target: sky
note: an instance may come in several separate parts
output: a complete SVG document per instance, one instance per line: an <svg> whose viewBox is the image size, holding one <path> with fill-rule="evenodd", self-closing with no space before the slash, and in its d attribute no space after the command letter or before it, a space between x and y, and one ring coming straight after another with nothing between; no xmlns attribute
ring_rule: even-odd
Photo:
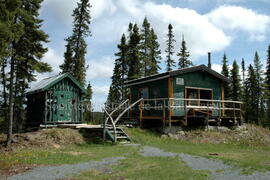
<svg viewBox="0 0 270 180"><path fill-rule="evenodd" d="M165 72L165 53L167 28L171 22L176 41L175 46L175 51L179 51L183 34L191 55L190 58L195 65L207 64L207 52L212 52L212 68L220 73L221 69L221 62L223 54L226 53L230 64L235 60L240 64L242 58L246 59L246 64L252 63L255 51L258 51L261 60L265 65L266 54L266 50L270 42L270 13L269 9L270 5L270 0L89 0L92 6L91 11L92 18L90 27L92 36L86 39L88 45L86 57L86 62L89 66L87 73L87 82L90 82L93 88L93 97L92 102L96 111L100 111L103 104L106 100L111 80L117 46L123 33L127 33L127 27L130 22L137 23L140 27L144 18L146 16L157 34L162 52L161 72ZM76 7L77 0L45 0L40 11L40 18L44 20L42 28L49 36L50 42L44 45L49 49L41 61L50 63L54 72L41 74L37 74L37 81L50 76L58 74L60 71L59 66L64 60L63 56L66 42L63 40L72 34L72 11Z"/></svg>

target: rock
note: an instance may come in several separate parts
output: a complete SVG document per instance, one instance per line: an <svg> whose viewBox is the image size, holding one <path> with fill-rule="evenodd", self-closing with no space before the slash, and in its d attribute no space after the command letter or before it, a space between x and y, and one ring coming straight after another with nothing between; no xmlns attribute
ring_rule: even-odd
<svg viewBox="0 0 270 180"><path fill-rule="evenodd" d="M226 132L231 131L229 128L220 126L219 128L218 126L218 130L221 132Z"/></svg>
<svg viewBox="0 0 270 180"><path fill-rule="evenodd" d="M166 127L161 130L162 133L167 134L172 133L170 134L175 134L179 131L182 131L182 128L178 126L173 126L170 128L171 127Z"/></svg>
<svg viewBox="0 0 270 180"><path fill-rule="evenodd" d="M168 138L168 135L164 134L160 136L162 137L160 138Z"/></svg>
<svg viewBox="0 0 270 180"><path fill-rule="evenodd" d="M248 130L247 129L247 128L245 124L244 124L240 126L237 126L235 130L242 131Z"/></svg>
<svg viewBox="0 0 270 180"><path fill-rule="evenodd" d="M178 139L178 135L169 133L168 136L172 139Z"/></svg>
<svg viewBox="0 0 270 180"><path fill-rule="evenodd" d="M185 136L185 132L181 130L182 131L177 131L176 135L177 134L179 136Z"/></svg>
<svg viewBox="0 0 270 180"><path fill-rule="evenodd" d="M207 127L206 128L206 132L207 130L210 131L217 131L218 129L218 127L216 126L209 126Z"/></svg>

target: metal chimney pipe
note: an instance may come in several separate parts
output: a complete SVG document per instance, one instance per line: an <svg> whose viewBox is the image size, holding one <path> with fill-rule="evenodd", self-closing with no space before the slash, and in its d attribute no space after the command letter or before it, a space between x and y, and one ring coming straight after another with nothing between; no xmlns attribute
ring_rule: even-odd
<svg viewBox="0 0 270 180"><path fill-rule="evenodd" d="M208 52L208 66L211 70L211 52Z"/></svg>

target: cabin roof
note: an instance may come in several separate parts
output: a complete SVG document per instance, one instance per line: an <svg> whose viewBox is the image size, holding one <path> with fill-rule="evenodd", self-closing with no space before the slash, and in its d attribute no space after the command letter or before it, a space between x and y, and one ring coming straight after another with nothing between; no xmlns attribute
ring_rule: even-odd
<svg viewBox="0 0 270 180"><path fill-rule="evenodd" d="M65 78L69 78L84 94L85 92L85 90L80 84L73 76L68 73L64 73L64 74L57 75L50 77L44 79L40 81L29 89L26 93L26 95L33 94L40 92L46 91L47 90L51 87Z"/></svg>
<svg viewBox="0 0 270 180"><path fill-rule="evenodd" d="M125 85L128 86L130 86L145 83L154 81L166 78L188 73L193 72L200 71L204 71L221 80L228 83L232 81L220 73L219 73L204 65L198 65L200 66L196 66L185 68L184 68L177 70L170 71L162 73L149 76L137 79L126 81L125 80Z"/></svg>

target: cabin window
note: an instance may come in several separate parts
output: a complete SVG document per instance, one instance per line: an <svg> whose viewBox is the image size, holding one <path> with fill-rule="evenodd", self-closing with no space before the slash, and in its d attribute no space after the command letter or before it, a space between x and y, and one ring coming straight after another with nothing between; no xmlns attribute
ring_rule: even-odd
<svg viewBox="0 0 270 180"><path fill-rule="evenodd" d="M190 87L192 88L186 88L186 99L199 99L196 101L197 100L193 100L187 101L188 106L189 105L198 106L206 106L212 103L206 100L212 100L213 93L212 89L196 88L194 88ZM205 100L207 101L202 101Z"/></svg>
<svg viewBox="0 0 270 180"><path fill-rule="evenodd" d="M140 88L139 91L139 98L148 99L149 97L149 89L147 88Z"/></svg>
<svg viewBox="0 0 270 180"><path fill-rule="evenodd" d="M153 98L159 98L160 96L160 89L156 88L154 88L153 91Z"/></svg>

